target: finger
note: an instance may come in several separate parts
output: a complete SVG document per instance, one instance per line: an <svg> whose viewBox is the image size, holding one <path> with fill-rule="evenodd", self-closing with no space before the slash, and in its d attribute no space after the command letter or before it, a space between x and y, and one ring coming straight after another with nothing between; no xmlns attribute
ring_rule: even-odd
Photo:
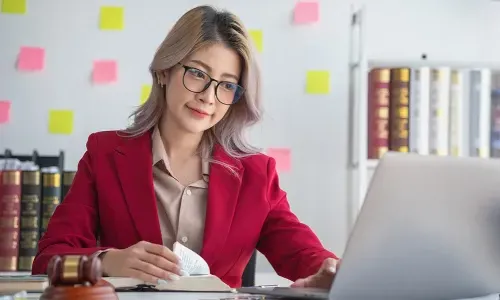
<svg viewBox="0 0 500 300"><path fill-rule="evenodd" d="M131 268L140 271L156 278L159 279L178 280L179 276L171 272L162 269L154 265L140 260L136 260L131 266Z"/></svg>
<svg viewBox="0 0 500 300"><path fill-rule="evenodd" d="M328 258L324 260L321 267L321 273L325 274L326 275L332 275L336 273L337 271L337 260L336 260L332 258Z"/></svg>
<svg viewBox="0 0 500 300"><path fill-rule="evenodd" d="M291 287L297 287L302 288L311 287L314 285L311 285L312 278L310 275L309 277L297 279L298 280L293 283L292 283Z"/></svg>
<svg viewBox="0 0 500 300"><path fill-rule="evenodd" d="M295 281L295 282L291 284L291 287L297 288L301 288L305 287L306 283L306 279L302 278Z"/></svg>
<svg viewBox="0 0 500 300"><path fill-rule="evenodd" d="M176 264L172 262L161 256L147 252L142 252L144 253L139 254L139 259L145 262L153 265L159 268L170 272L178 275L182 275L181 272L181 268Z"/></svg>
<svg viewBox="0 0 500 300"><path fill-rule="evenodd" d="M176 264L179 264L179 259L171 250L166 247L162 245L147 242L144 244L144 248L147 252L161 256L170 261Z"/></svg>

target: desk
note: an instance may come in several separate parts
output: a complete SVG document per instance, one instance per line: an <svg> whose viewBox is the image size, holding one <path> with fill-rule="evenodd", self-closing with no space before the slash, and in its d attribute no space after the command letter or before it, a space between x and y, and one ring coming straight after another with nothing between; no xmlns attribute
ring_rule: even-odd
<svg viewBox="0 0 500 300"><path fill-rule="evenodd" d="M228 299L235 298L235 300L238 295L242 296L242 294L228 293L195 293L173 292L123 292L117 293L119 300L145 300L143 299L152 300L164 300L168 299L183 300L211 300ZM38 300L41 294L42 293L29 293L28 296L28 300ZM254 296L250 299L258 299L257 296Z"/></svg>
<svg viewBox="0 0 500 300"><path fill-rule="evenodd" d="M243 300L246 298L241 296L249 297L248 299L256 300L260 298L255 295L238 294L232 293L204 293L162 292L122 292L118 294L117 292L119 300L137 300L146 298L148 300L164 300L168 299L183 300L213 300L228 299ZM470 299L457 299L460 300L500 300L499 294L489 295L489 296ZM41 294L39 293L30 293L28 296L28 300L38 300ZM264 297L264 296L260 299L272 299L269 297Z"/></svg>

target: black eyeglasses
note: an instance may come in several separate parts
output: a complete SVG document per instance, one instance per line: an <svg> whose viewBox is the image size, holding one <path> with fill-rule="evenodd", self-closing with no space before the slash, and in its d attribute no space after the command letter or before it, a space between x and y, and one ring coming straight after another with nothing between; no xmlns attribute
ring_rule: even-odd
<svg viewBox="0 0 500 300"><path fill-rule="evenodd" d="M207 73L196 68L187 66L180 63L178 64L185 69L183 76L183 84L187 90L195 93L199 93L203 92L208 89L212 82L216 82L215 93L217 100L221 103L227 105L235 104L241 97L244 93L245 89L239 85L235 83L226 81L219 81L214 79L209 75Z"/></svg>

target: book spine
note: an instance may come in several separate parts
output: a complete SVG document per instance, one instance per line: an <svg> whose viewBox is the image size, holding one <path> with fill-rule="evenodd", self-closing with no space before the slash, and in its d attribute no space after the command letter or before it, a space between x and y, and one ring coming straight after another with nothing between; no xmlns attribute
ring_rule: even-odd
<svg viewBox="0 0 500 300"><path fill-rule="evenodd" d="M370 72L369 77L368 113L368 159L378 159L382 157L384 153L388 151L389 147L389 129L390 77L390 69L375 69Z"/></svg>
<svg viewBox="0 0 500 300"><path fill-rule="evenodd" d="M449 151L448 147L449 143L448 133L449 131L449 91L450 87L449 76L449 71L443 68L444 69L436 69L431 71L430 101L429 106L430 110L429 115L429 153L436 155L448 155Z"/></svg>
<svg viewBox="0 0 500 300"><path fill-rule="evenodd" d="M389 124L390 128L389 137L390 142L389 147L390 150L400 152L409 152L409 96L410 68L397 68L391 70L390 91L390 111Z"/></svg>
<svg viewBox="0 0 500 300"><path fill-rule="evenodd" d="M0 190L0 271L16 271L18 258L19 246L20 209L21 193L21 170L4 170L0 172L1 183Z"/></svg>
<svg viewBox="0 0 500 300"><path fill-rule="evenodd" d="M463 82L462 73L454 69L451 73L450 97L449 110L449 148L451 156L460 156L463 154L462 147L462 140L463 126L461 118L462 118L462 108L463 100L462 96L463 90Z"/></svg>
<svg viewBox="0 0 500 300"><path fill-rule="evenodd" d="M480 149L480 120L481 94L481 72L477 70L470 71L470 84L469 107L469 150L470 156L481 156Z"/></svg>
<svg viewBox="0 0 500 300"><path fill-rule="evenodd" d="M41 216L40 237L42 237L47 228L50 219L54 212L56 208L60 203L61 199L61 174L57 171L47 171L42 173L42 199Z"/></svg>
<svg viewBox="0 0 500 300"><path fill-rule="evenodd" d="M420 144L421 146L422 133L420 130L420 122L422 121L420 108L421 106L421 69L412 69L410 77L411 82L410 84L411 86L409 102L409 151L413 153L421 153Z"/></svg>
<svg viewBox="0 0 500 300"><path fill-rule="evenodd" d="M76 173L75 171L66 171L64 172L63 173L63 180L62 189L61 202L63 201L70 189Z"/></svg>
<svg viewBox="0 0 500 300"><path fill-rule="evenodd" d="M41 178L40 171L36 170L24 170L22 173L22 186L21 209L20 232L20 241L19 254L18 271L30 271L31 269L34 258L37 252L37 245L39 238L41 210Z"/></svg>
<svg viewBox="0 0 500 300"><path fill-rule="evenodd" d="M496 158L500 157L500 73L492 73L491 88L492 88L491 95L491 122L490 151L490 156Z"/></svg>

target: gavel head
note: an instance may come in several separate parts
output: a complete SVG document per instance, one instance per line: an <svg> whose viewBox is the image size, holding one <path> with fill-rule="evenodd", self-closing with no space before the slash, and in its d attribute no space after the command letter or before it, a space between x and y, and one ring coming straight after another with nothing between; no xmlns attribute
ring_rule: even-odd
<svg viewBox="0 0 500 300"><path fill-rule="evenodd" d="M47 272L49 280L51 286L94 285L102 278L101 260L96 256L74 255L56 256L58 255L52 257L49 262Z"/></svg>

